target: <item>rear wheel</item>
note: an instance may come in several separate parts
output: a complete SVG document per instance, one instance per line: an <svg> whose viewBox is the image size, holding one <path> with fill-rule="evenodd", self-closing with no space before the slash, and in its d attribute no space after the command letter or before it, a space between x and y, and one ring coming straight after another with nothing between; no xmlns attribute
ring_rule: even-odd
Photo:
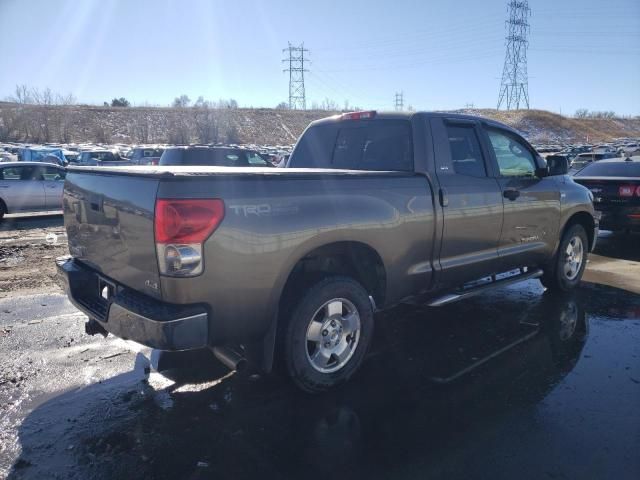
<svg viewBox="0 0 640 480"><path fill-rule="evenodd" d="M347 277L331 277L318 282L306 292L294 307L288 322L285 335L285 361L288 374L299 387L308 392L324 391L349 379L362 363L373 334L373 309L366 291L359 283Z"/></svg>
<svg viewBox="0 0 640 480"><path fill-rule="evenodd" d="M586 266L588 250L588 240L584 227L577 224L570 227L563 236L557 254L549 266L544 270L544 274L540 279L542 284L548 289L554 291L568 291L577 286L581 279Z"/></svg>
<svg viewBox="0 0 640 480"><path fill-rule="evenodd" d="M0 202L0 220L1 222L6 212L6 207L3 201L1 199Z"/></svg>

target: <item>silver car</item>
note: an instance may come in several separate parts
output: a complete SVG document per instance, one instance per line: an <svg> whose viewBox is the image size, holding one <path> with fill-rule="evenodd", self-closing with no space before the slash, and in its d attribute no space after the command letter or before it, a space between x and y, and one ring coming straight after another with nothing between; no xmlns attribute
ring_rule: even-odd
<svg viewBox="0 0 640 480"><path fill-rule="evenodd" d="M11 213L58 210L62 210L62 196L64 181L66 173L65 169L57 165L34 162L11 162L0 164L0 219L7 213Z"/></svg>

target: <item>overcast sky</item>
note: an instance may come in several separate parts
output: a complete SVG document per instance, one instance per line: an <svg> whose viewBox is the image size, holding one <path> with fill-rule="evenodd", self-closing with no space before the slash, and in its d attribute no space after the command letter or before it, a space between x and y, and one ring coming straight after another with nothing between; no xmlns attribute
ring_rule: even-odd
<svg viewBox="0 0 640 480"><path fill-rule="evenodd" d="M272 107L288 98L288 78L281 62L288 41L305 44L312 62L306 75L307 104L329 98L343 106L345 100L362 108L393 109L394 92L403 90L406 104L422 110L463 108L466 104L495 108L505 52L506 0L426 0L360 1L338 0L297 1L133 0L0 0L0 99L10 95L18 83L75 95L80 102L99 103L123 96L135 104L145 103L166 105L183 92L194 99L201 95L208 99L235 98L241 106ZM578 109L613 110L620 114L640 114L640 0L529 0L532 12L528 68L531 107L572 114Z"/></svg>

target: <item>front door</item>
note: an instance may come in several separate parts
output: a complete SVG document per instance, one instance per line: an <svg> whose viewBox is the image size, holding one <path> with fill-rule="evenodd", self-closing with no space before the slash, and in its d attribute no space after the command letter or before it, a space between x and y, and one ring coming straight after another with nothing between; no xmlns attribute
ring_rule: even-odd
<svg viewBox="0 0 640 480"><path fill-rule="evenodd" d="M62 200L65 175L65 170L61 168L51 166L43 167L42 175L44 182L44 186L46 205L47 210L62 210Z"/></svg>
<svg viewBox="0 0 640 480"><path fill-rule="evenodd" d="M497 252L503 218L503 205L500 187L493 175L489 175L487 160L479 139L479 131L476 122L460 122L450 121L440 118L433 118L431 124L435 140L434 145L436 161L436 170L439 183L438 201L443 217L443 228L439 259L441 270L438 283L440 287L455 286L493 273L497 265L498 254Z"/></svg>
<svg viewBox="0 0 640 480"><path fill-rule="evenodd" d="M507 130L486 126L484 130L491 152L492 159L495 163L496 179L500 186L504 205L504 221L498 251L503 269L507 270L524 266L538 265L547 260L554 247L559 234L560 212L560 188L555 178L546 176L538 177L535 172L539 166L536 152L521 138Z"/></svg>

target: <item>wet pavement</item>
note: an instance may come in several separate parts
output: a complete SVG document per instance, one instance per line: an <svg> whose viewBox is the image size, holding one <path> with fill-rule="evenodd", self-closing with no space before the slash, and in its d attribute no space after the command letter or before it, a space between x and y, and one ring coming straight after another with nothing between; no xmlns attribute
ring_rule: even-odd
<svg viewBox="0 0 640 480"><path fill-rule="evenodd" d="M164 355L118 339L85 336L82 329L85 318L57 293L0 300L0 474L13 478L374 478L551 478L640 478L640 296L636 292L640 276L633 240L605 236L601 245L612 250L630 272L618 274L617 264L601 250L595 260L602 266L570 296L545 293L537 281L531 281L442 308L403 305L376 317L376 333L371 354L350 384L318 397L303 394L278 377L228 375L206 352ZM597 282L606 275L606 285Z"/></svg>

